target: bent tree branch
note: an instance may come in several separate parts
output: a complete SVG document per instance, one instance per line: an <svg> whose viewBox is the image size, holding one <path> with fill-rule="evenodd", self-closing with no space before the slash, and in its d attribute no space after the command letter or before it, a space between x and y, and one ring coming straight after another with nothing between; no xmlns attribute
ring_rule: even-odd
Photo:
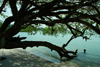
<svg viewBox="0 0 100 67"><path fill-rule="evenodd" d="M73 53L71 54L76 55L77 52L75 51L76 52L72 51L68 51L65 49L61 47L55 45L51 43L43 41L25 41L19 42L21 41L15 42L13 42L7 41L5 46L3 47L6 49L20 48L26 49L26 47L33 47L37 46L35 47L43 46L48 48L52 50L50 51L54 50L59 54L62 59L62 57L73 58L75 56L71 56L67 54L69 53ZM12 47L12 45L13 45L13 46Z"/></svg>
<svg viewBox="0 0 100 67"><path fill-rule="evenodd" d="M65 48L70 42L72 40L75 38L73 34L66 44L63 44L62 48Z"/></svg>

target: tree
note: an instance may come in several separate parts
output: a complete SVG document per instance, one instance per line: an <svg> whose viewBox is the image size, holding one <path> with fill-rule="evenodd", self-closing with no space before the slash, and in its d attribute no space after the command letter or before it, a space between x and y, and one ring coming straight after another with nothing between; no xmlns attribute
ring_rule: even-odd
<svg viewBox="0 0 100 67"><path fill-rule="evenodd" d="M61 59L62 57L73 58L73 56L70 56L69 53L75 54L76 56L77 51L69 51L65 49L65 48L71 40L78 37L82 37L82 38L87 40L89 35L93 35L93 32L95 32L100 35L100 1L98 0L2 0L2 4L0 8L0 14L2 14L2 12L7 12L4 10L4 6L5 8L6 4L9 4L10 7L12 12L12 16L7 17L3 23L0 29L0 47L3 48L8 49L17 48L21 48L25 49L26 47L43 46L48 48L52 50L54 50L60 55ZM65 33L66 35L66 31L70 32L72 35L72 36L67 43L62 45L62 47L60 47L54 44L48 42L42 41L21 41L22 39L26 39L26 37L12 37L15 35L21 30L26 28L29 26L31 26L33 28L31 32L34 31L36 32L37 30L35 29L40 28L38 27L42 25L40 24L45 24L46 26L47 27L42 30L44 34L48 33L50 35L55 35L58 33ZM13 21L14 23L14 25L8 29L7 28ZM86 31L87 32L89 33L87 37L86 35Z"/></svg>

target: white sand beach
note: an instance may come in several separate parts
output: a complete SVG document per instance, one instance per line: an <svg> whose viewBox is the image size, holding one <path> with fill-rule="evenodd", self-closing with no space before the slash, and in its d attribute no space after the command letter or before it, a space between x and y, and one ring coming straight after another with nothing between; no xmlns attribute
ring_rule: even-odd
<svg viewBox="0 0 100 67"><path fill-rule="evenodd" d="M0 57L3 57L1 56L8 58L4 60L0 60L0 67L79 67L78 65L74 65L73 63L64 64L66 63L62 64L64 63L54 63L50 61L43 58L37 56L33 54L31 54L20 49L0 49Z"/></svg>

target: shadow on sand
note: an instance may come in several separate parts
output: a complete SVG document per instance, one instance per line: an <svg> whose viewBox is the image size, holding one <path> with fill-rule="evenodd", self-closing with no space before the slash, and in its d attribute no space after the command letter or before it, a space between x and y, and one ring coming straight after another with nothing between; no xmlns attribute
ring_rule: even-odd
<svg viewBox="0 0 100 67"><path fill-rule="evenodd" d="M0 60L0 67L61 67L59 65L47 60L40 57L34 55L21 50L16 49L14 50L15 49L9 50L2 49L4 50L2 50L1 48L0 53L0 57L3 56L7 58L8 59L2 60Z"/></svg>

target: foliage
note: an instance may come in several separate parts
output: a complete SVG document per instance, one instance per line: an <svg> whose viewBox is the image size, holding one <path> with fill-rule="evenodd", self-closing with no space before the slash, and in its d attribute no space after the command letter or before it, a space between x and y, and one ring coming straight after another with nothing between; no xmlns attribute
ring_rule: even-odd
<svg viewBox="0 0 100 67"><path fill-rule="evenodd" d="M64 0L60 1L62 0L55 1L57 0L34 0L30 1L32 0L26 1L28 0L23 1L19 1L15 0L14 3L14 4L9 3L9 9L11 6L13 17L14 15L15 20L15 24L18 23L19 23L19 26L21 26L19 30L23 31L30 32L32 33L33 31L36 32L37 30L39 31L38 29L42 28L41 32L45 35L47 34L50 35L56 36L60 33L64 35L68 33L72 33L75 37L80 35L81 37L86 36L86 34L93 34L94 32L94 31L99 34L100 28L99 17L100 7L99 7L100 5L98 0L96 1L92 1L94 0L87 1L83 0L83 1L78 0L72 1L74 0L67 0L69 1ZM8 3L6 4L5 5L5 9L4 7L0 15L4 17L5 17L4 12L5 14L8 4ZM3 3L7 2L9 0L1 0L0 3L2 7ZM45 27L41 27L41 24L45 24L46 25ZM15 4L17 1L17 7ZM25 23L21 25L20 25L21 23ZM24 20L22 20L23 18ZM20 21L24 21L22 22ZM24 22L25 20L26 22ZM9 1L10 3L10 0ZM13 5L15 6L12 6ZM20 20L17 20L18 19Z"/></svg>
<svg viewBox="0 0 100 67"><path fill-rule="evenodd" d="M43 28L39 30L44 34L42 35L47 35L56 36L56 37L60 34L64 35L63 36L70 32L69 30L68 32L67 26L63 24L58 23L60 24L55 24L55 25L51 27L52 26L47 26L44 28Z"/></svg>
<svg viewBox="0 0 100 67"><path fill-rule="evenodd" d="M100 35L100 1L98 0L0 0L0 15L3 16L4 16L5 20L4 20L2 25L0 28L0 39L5 38L6 42L4 48L17 48L21 47L25 49L26 47L31 46L29 47L38 46L44 46L49 48L49 49L57 51L61 58L64 57L72 58L70 57L73 57L67 54L70 53L71 53L76 55L77 51L77 49L75 52L71 51L67 51L65 48L72 39L79 37L81 37L86 40L90 38L94 33L94 32ZM49 35L58 36L59 32L60 33L63 35L68 34L66 33L71 33L72 35L72 36L67 43L62 45L62 47L57 46L53 44L46 42L38 41L22 41L20 40L27 38L25 37L21 37L23 38L17 37L12 37L21 31L26 31L32 34L36 34L37 31L39 31L43 33L45 35ZM10 8L13 16L5 16L5 13L7 13L7 6L9 10ZM13 22L13 25L10 24ZM46 26L43 26L44 25Z"/></svg>

